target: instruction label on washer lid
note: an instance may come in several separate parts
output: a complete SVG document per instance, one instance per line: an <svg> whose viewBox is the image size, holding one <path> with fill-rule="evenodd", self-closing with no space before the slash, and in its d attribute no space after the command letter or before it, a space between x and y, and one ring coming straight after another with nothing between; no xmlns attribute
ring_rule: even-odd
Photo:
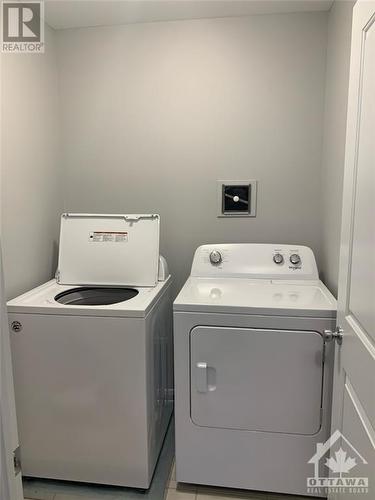
<svg viewBox="0 0 375 500"><path fill-rule="evenodd" d="M90 232L89 235L89 241L94 242L99 242L103 243L108 242L120 243L124 243L128 242L128 232L110 232L96 231L94 232Z"/></svg>

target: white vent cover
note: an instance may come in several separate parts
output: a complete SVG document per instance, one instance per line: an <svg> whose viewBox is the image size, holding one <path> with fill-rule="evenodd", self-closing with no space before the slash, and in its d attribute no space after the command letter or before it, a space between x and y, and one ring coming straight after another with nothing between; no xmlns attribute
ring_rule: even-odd
<svg viewBox="0 0 375 500"><path fill-rule="evenodd" d="M56 278L58 283L68 285L129 286L155 286L158 279L159 245L160 217L155 214L126 215L110 214L79 214L63 213L61 219L59 257L58 269Z"/></svg>

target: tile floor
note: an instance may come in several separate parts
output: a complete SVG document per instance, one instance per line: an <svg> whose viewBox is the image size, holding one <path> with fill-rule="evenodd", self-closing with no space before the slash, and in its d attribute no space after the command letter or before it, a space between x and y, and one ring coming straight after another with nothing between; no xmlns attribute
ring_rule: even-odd
<svg viewBox="0 0 375 500"><path fill-rule="evenodd" d="M182 484L176 483L175 472L175 464L173 463L165 492L165 500L308 500L312 497L255 492L242 490L234 490L223 488L218 488L198 485ZM89 494L59 493L52 495L47 493L42 496L39 490L38 500L98 500L101 498L104 500L112 500L113 496L109 497L106 494L101 497L96 494L92 496ZM24 498L27 500L35 500L35 496L33 499ZM140 494L140 499L144 496Z"/></svg>
<svg viewBox="0 0 375 500"><path fill-rule="evenodd" d="M268 493L255 492L242 490L234 490L223 488L219 488L196 485L184 485L176 483L175 472L175 464L173 464L166 494L166 500L306 500L311 499L311 497L288 495L280 495Z"/></svg>
<svg viewBox="0 0 375 500"><path fill-rule="evenodd" d="M145 492L125 488L123 489L44 480L24 479L25 500L308 500L312 497L293 496L237 490L196 485L180 484L176 483L174 456L174 426L172 421L167 434L150 489Z"/></svg>
<svg viewBox="0 0 375 500"><path fill-rule="evenodd" d="M127 488L122 488L89 484L27 478L24 478L24 491L25 499L34 500L165 500L166 492L174 459L174 424L172 420L165 438L161 452L150 488L146 491Z"/></svg>

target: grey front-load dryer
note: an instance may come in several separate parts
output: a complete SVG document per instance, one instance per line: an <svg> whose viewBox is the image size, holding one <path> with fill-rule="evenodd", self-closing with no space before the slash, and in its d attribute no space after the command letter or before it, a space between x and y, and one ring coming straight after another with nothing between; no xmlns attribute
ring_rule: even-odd
<svg viewBox="0 0 375 500"><path fill-rule="evenodd" d="M325 341L324 330L334 328L336 313L336 300L319 280L314 255L308 247L287 245L225 244L200 246L196 251L190 276L174 303L175 395L176 427L176 480L182 482L304 495L308 494L307 479L313 475L313 466L308 463L316 450L316 444L328 439L330 424L333 359L333 346Z"/></svg>

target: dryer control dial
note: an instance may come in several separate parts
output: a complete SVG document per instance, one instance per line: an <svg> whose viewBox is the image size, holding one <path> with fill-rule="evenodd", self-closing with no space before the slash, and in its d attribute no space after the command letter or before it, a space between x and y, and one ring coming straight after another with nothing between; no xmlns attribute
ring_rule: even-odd
<svg viewBox="0 0 375 500"><path fill-rule="evenodd" d="M293 254L290 256L290 260L291 264L296 265L296 266L301 264L301 257L297 254Z"/></svg>
<svg viewBox="0 0 375 500"><path fill-rule="evenodd" d="M283 263L284 262L284 258L282 254L278 253L276 253L275 255L274 253L273 259L274 263L278 264L279 265Z"/></svg>
<svg viewBox="0 0 375 500"><path fill-rule="evenodd" d="M215 265L219 265L222 261L222 256L220 252L216 250L212 250L214 251L211 251L209 257L211 264Z"/></svg>

